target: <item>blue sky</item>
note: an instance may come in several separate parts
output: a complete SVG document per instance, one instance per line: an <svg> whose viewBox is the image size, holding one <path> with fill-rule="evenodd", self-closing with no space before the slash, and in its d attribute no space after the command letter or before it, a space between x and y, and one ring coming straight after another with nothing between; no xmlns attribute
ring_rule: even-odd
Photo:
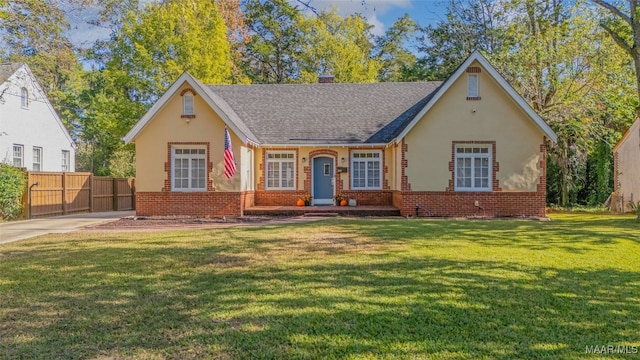
<svg viewBox="0 0 640 360"><path fill-rule="evenodd" d="M311 0L310 4L319 10L327 9L333 5L338 9L338 13L343 16L355 13L361 13L373 27L372 31L374 35L381 35L399 18L407 13L421 26L432 24L443 21L446 4L445 0L364 0ZM99 28L86 24L87 20L94 18L97 14L96 9L85 9L84 11L72 13L69 19L72 27L69 32L72 40L76 45L90 44L97 39L107 39L110 34L110 29ZM142 3L156 0L141 0Z"/></svg>
<svg viewBox="0 0 640 360"><path fill-rule="evenodd" d="M406 13L421 26L425 26L429 24L433 24L444 19L444 15L446 8L446 2L442 0L365 0L364 3L360 0L311 0L310 4L319 10L328 8L332 5L336 6L340 15L359 13L365 16L370 24L374 25L373 32L376 35L380 35L398 19Z"/></svg>

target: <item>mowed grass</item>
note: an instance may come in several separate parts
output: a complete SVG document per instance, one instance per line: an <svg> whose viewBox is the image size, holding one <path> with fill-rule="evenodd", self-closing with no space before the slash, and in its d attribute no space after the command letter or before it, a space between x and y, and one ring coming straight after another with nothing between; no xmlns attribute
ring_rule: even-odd
<svg viewBox="0 0 640 360"><path fill-rule="evenodd" d="M302 224L222 229L127 233L113 232L84 232L47 236L0 246L0 359L68 359L305 358L554 359L637 358L638 354L586 354L586 346L640 347L640 225L630 216L554 214L551 222L507 220L483 221L332 219Z"/></svg>

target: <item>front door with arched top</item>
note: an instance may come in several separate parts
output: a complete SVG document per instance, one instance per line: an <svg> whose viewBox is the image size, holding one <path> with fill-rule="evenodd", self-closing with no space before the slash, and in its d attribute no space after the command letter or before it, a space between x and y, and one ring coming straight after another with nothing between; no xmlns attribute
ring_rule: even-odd
<svg viewBox="0 0 640 360"><path fill-rule="evenodd" d="M334 189L334 159L330 157L315 157L312 161L312 187L313 205L330 205L333 203Z"/></svg>

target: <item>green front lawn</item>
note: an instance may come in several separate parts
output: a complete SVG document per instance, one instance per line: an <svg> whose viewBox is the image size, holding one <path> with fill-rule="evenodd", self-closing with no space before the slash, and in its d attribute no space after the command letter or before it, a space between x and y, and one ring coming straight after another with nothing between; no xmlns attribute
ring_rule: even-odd
<svg viewBox="0 0 640 360"><path fill-rule="evenodd" d="M0 246L0 358L182 359L187 358L325 358L554 359L637 358L640 354L585 354L586 346L619 346L616 351L640 352L640 226L632 216L617 217L598 215L555 214L551 222L507 220L480 221L330 219L306 224L206 230L123 233L114 232L53 235Z"/></svg>

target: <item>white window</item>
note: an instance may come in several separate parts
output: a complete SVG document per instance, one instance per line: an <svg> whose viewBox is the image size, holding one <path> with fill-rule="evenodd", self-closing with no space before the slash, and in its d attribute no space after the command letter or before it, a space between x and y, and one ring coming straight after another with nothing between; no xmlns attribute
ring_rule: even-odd
<svg viewBox="0 0 640 360"><path fill-rule="evenodd" d="M188 148L174 147L172 150L172 191L207 191L206 149L198 147L196 148Z"/></svg>
<svg viewBox="0 0 640 360"><path fill-rule="evenodd" d="M21 88L21 107L24 108L28 108L29 102L29 97L28 90L25 88Z"/></svg>
<svg viewBox="0 0 640 360"><path fill-rule="evenodd" d="M183 115L193 115L195 114L194 109L194 95L191 91L186 91L183 96Z"/></svg>
<svg viewBox="0 0 640 360"><path fill-rule="evenodd" d="M266 189L295 190L295 153L291 152L268 152L266 155Z"/></svg>
<svg viewBox="0 0 640 360"><path fill-rule="evenodd" d="M351 165L352 169L351 184L351 189L381 189L382 177L381 167L382 169L381 155L381 151L358 151L351 154Z"/></svg>
<svg viewBox="0 0 640 360"><path fill-rule="evenodd" d="M23 145L18 145L14 144L13 147L13 166L20 168L24 166L24 149Z"/></svg>
<svg viewBox="0 0 640 360"><path fill-rule="evenodd" d="M42 148L40 147L33 147L33 171L42 171Z"/></svg>
<svg viewBox="0 0 640 360"><path fill-rule="evenodd" d="M478 79L478 75L476 74L469 74L468 77L468 92L467 97L470 98L475 98L479 97Z"/></svg>
<svg viewBox="0 0 640 360"><path fill-rule="evenodd" d="M459 145L455 149L455 191L491 191L492 180L491 177L492 171L491 164L492 162L490 148L489 146L481 146L475 145L471 146Z"/></svg>
<svg viewBox="0 0 640 360"><path fill-rule="evenodd" d="M70 151L66 150L62 150L61 155L61 171L65 172L70 171Z"/></svg>

